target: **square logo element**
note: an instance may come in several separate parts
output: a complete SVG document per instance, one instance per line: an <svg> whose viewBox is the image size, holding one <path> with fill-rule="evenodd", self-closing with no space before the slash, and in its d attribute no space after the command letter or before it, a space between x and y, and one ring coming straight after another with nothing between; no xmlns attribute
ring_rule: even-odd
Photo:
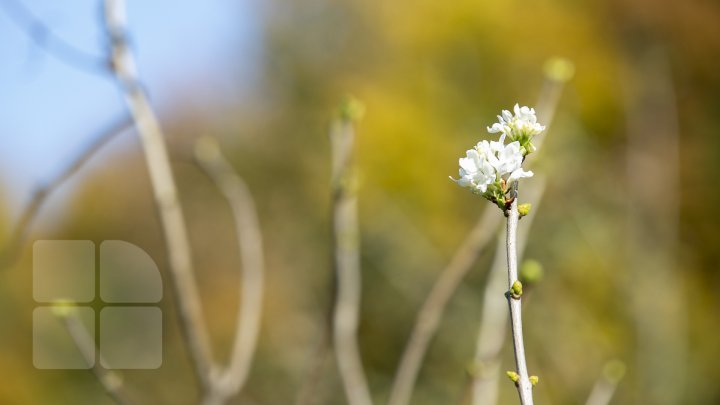
<svg viewBox="0 0 720 405"><path fill-rule="evenodd" d="M33 296L36 302L49 303L60 301L69 301L83 303L92 301L95 297L95 246L92 241L82 240L38 240L33 245Z"/></svg>
<svg viewBox="0 0 720 405"><path fill-rule="evenodd" d="M94 242L85 240L42 240L33 244L33 295L36 301L49 305L37 307L33 313L33 364L40 369L87 369L98 365L107 369L158 369L162 363L162 311L154 303L160 302L163 296L161 275L154 261L143 249L124 241L112 240L101 242L97 259ZM102 305L97 315L94 308L77 304L91 302ZM98 291L96 291L96 262L98 266Z"/></svg>

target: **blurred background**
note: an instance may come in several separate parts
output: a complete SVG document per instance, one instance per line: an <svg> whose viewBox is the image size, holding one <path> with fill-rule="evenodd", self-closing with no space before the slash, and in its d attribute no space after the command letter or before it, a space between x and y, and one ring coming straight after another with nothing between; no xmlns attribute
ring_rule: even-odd
<svg viewBox="0 0 720 405"><path fill-rule="evenodd" d="M201 135L213 135L253 193L264 238L267 284L259 346L246 388L232 403L293 404L312 370L313 356L324 337L331 297L330 172L329 127L345 94L352 94L365 104L365 118L356 126L363 291L358 343L375 402L386 403L395 372L418 310L436 279L485 209L496 209L447 179L457 174L457 159L479 140L495 138L484 129L515 104L535 106L549 84L559 88L545 68L552 57L564 57L573 63L575 76L565 85L533 171L547 177L543 201L535 207L525 257L543 265L543 278L528 289L524 312L526 348L530 370L542 378L534 393L539 404L584 404L609 361L620 360L626 369L612 402L620 404L720 404L720 301L718 294L720 175L720 5L710 1L631 0L591 1L544 0L535 2L311 0L293 1L128 1L128 29L140 73L166 133L191 238L197 280L218 361L228 357L234 329L240 261L230 210L219 192L192 160L192 144ZM89 370L37 370L32 361L32 241L40 239L126 240L148 251L164 275L164 357L160 369L122 371L127 391L141 403L193 404L197 394L172 302L163 237L142 152L134 130L114 138L44 202L16 256L0 269L0 402L10 404L112 403ZM0 0L0 241L5 247L34 190L55 177L109 124L128 114L112 76L97 63L107 51L99 1ZM482 253L451 299L420 372L411 404L466 404L489 267L496 249L490 245ZM334 360L328 358L314 393L314 404L346 403ZM503 378L498 403L516 403L515 387ZM514 369L509 339L501 354L502 370Z"/></svg>

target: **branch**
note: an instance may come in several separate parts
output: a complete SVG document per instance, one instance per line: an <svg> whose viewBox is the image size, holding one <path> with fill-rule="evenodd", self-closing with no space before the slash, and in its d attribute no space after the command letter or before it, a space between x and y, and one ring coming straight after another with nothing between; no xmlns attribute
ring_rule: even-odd
<svg viewBox="0 0 720 405"><path fill-rule="evenodd" d="M43 49L48 53L67 65L86 72L94 74L105 74L109 72L108 65L109 65L107 57L101 57L87 52L62 39L49 28L45 25L43 21L32 13L22 2L13 0L1 0L0 7L13 22L39 47Z"/></svg>
<svg viewBox="0 0 720 405"><path fill-rule="evenodd" d="M518 201L517 188L515 188L515 197L508 212L507 227L507 237L506 241L508 270L508 290L507 297L510 310L512 333L512 338L515 357L516 368L518 376L516 384L522 405L533 405L532 392L532 385L529 378L525 356L522 328L522 317L521 296L509 293L516 287L516 283L519 283L517 265L517 229L519 217L517 206Z"/></svg>
<svg viewBox="0 0 720 405"><path fill-rule="evenodd" d="M24 208L16 224L13 229L8 243L3 251L1 268L10 267L16 262L22 247L25 242L30 228L34 220L48 198L70 178L76 173L100 150L113 139L131 128L132 122L131 118L124 117L116 120L96 135L92 139L76 156L71 163L43 185L37 187L28 203Z"/></svg>
<svg viewBox="0 0 720 405"><path fill-rule="evenodd" d="M482 318L476 346L474 369L472 377L472 396L474 405L497 404L500 370L500 355L505 339L507 318L501 308L506 304L496 293L503 289L505 271L502 250L504 245L500 242L496 248L494 259L485 288ZM545 63L545 80L538 104L538 116L548 129L551 126L563 87L573 77L574 67L570 61L560 58L552 58ZM537 175L533 182L528 185L527 200L532 204L534 215L525 217L524 224L518 235L518 259L522 258L531 226L544 193L546 179ZM546 139L549 131L544 135L534 139L535 146L539 149ZM529 164L533 164L536 159L535 155L531 155Z"/></svg>
<svg viewBox="0 0 720 405"><path fill-rule="evenodd" d="M351 161L354 138L354 130L351 118L343 118L334 124L331 131L332 154L333 160L332 175L333 198L331 207L333 215L332 220L333 228L334 257L333 264L337 281L337 294L333 314L333 336L336 355L340 374L348 400L351 405L365 405L372 404L370 393L364 373L358 347L357 333L361 294L361 284L359 246L359 235L357 219L357 197L354 189L356 180L352 172Z"/></svg>
<svg viewBox="0 0 720 405"><path fill-rule="evenodd" d="M61 306L55 306L54 310L57 316L61 318L73 341L88 365L91 365L91 370L106 392L118 405L128 405L132 403L127 396L121 376L117 372L105 369L100 365L103 361L96 361L95 354L97 349L93 338L86 329L79 318L73 307Z"/></svg>
<svg viewBox="0 0 720 405"><path fill-rule="evenodd" d="M611 360L605 364L602 375L595 384L587 400L586 405L608 405L612 399L616 391L618 385L624 376L626 368L625 364L618 360Z"/></svg>
<svg viewBox="0 0 720 405"><path fill-rule="evenodd" d="M186 225L184 220L163 134L156 116L151 107L136 73L134 59L127 46L125 20L125 7L124 0L105 0L105 18L106 28L111 40L113 71L123 91L126 103L133 117L143 149L166 242L175 302L178 308L181 329L189 350L194 371L203 394L212 391L212 379L216 370L212 360L210 340L202 312L201 303L193 272L190 246Z"/></svg>
<svg viewBox="0 0 720 405"><path fill-rule="evenodd" d="M448 302L465 276L489 242L494 231L500 224L500 218L486 210L447 266L441 272L419 312L409 338L408 343L401 359L391 391L389 405L408 405L424 357L427 351L429 343L436 333ZM545 67L545 79L538 106L538 115L548 129L551 124L562 89L573 73L572 63L564 59L556 58L548 61ZM545 136L536 139L535 145L539 149L544 140Z"/></svg>
<svg viewBox="0 0 720 405"><path fill-rule="evenodd" d="M497 293L505 289L506 275L506 259L503 253L506 247L502 240L506 237L501 231L485 286L481 323L476 344L475 357L472 376L472 388L473 404L478 405L497 404L498 390L498 384L501 368L500 355L505 341L508 317L504 310L506 303L504 298ZM518 231L517 240L517 254L518 260L522 259L532 225L545 190L546 180L544 176L536 175L531 183L527 185L526 200L533 206L533 214L523 217L523 227Z"/></svg>
<svg viewBox="0 0 720 405"><path fill-rule="evenodd" d="M422 362L431 340L437 331L441 319L448 302L467 273L490 241L494 230L500 225L500 215L493 209L486 209L469 235L457 251L432 288L418 314L405 350L402 356L394 382L388 405L401 405L409 403L410 397Z"/></svg>
<svg viewBox="0 0 720 405"><path fill-rule="evenodd" d="M233 213L242 263L241 286L239 305L234 342L229 366L218 378L215 396L217 403L224 403L226 399L238 394L246 382L252 362L260 329L262 309L264 268L262 238L254 202L248 187L241 177L237 175L230 164L222 155L215 138L201 138L196 144L194 157L220 190L227 200Z"/></svg>

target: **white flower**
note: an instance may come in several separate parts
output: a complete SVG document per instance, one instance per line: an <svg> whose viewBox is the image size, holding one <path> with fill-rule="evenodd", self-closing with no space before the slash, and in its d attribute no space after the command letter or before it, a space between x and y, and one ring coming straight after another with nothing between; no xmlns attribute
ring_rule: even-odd
<svg viewBox="0 0 720 405"><path fill-rule="evenodd" d="M517 141L504 145L500 142L495 142L481 141L477 146L477 148L487 152L489 156L489 160L496 172L497 180L503 179L508 186L515 181L521 178L532 177L532 171L524 171L521 166L523 162L523 157L519 142Z"/></svg>
<svg viewBox="0 0 720 405"><path fill-rule="evenodd" d="M483 194L487 189L488 185L495 181L496 177L494 167L490 164L485 156L479 154L476 149L466 150L466 158L459 158L459 171L460 179L454 181L463 187L469 187L473 191L478 191Z"/></svg>
<svg viewBox="0 0 720 405"><path fill-rule="evenodd" d="M530 177L534 174L530 171L524 171L521 167L523 160L520 144L516 141L506 145L501 142L483 140L477 144L475 148L466 152L466 158L459 158L459 171L460 179L455 180L460 186L469 187L473 192L485 193L490 185L494 183L500 183L502 179L507 187L520 178Z"/></svg>
<svg viewBox="0 0 720 405"><path fill-rule="evenodd" d="M537 118L534 109L526 106L521 107L517 104L514 105L514 115L505 109L498 117L499 122L487 128L489 133L501 133L500 142L503 142L506 136L512 141L517 140L523 142L540 133L546 128L537 122Z"/></svg>

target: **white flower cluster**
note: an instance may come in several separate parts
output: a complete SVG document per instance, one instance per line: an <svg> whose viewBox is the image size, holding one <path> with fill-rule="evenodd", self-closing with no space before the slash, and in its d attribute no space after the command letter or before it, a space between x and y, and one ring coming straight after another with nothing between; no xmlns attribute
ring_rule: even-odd
<svg viewBox="0 0 720 405"><path fill-rule="evenodd" d="M497 116L499 121L486 129L491 133L501 133L500 142L503 142L507 138L510 142L519 141L523 155L534 152L535 148L531 143L532 137L541 133L546 128L537 122L537 118L534 109L525 106L521 107L517 104L514 105L514 116L509 110L502 110L501 115Z"/></svg>
<svg viewBox="0 0 720 405"><path fill-rule="evenodd" d="M459 179L454 181L461 186L469 188L472 192L478 194L495 203L502 209L506 209L506 205L514 197L505 198L510 193L512 185L519 179L533 176L532 171L526 171L521 167L525 156L535 150L531 142L532 138L543 131L544 127L537 122L534 109L526 107L520 107L516 104L514 109L515 115L506 110L502 110L502 116L498 116L499 122L488 128L489 133L502 133L499 141L481 141L474 148L467 151L465 157L459 159ZM505 140L510 142L504 145Z"/></svg>

